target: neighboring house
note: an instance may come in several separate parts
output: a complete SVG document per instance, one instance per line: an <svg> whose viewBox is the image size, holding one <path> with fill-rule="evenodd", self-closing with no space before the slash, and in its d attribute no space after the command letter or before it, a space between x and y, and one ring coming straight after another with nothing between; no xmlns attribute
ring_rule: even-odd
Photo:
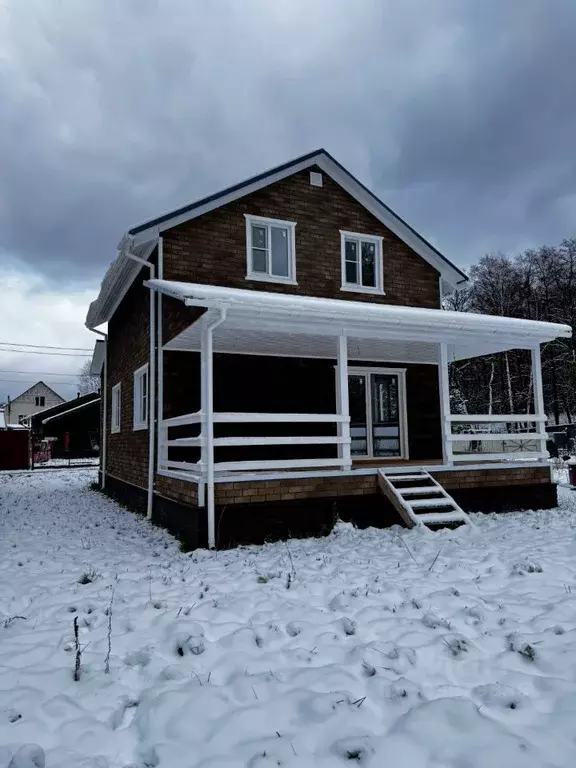
<svg viewBox="0 0 576 768"><path fill-rule="evenodd" d="M220 546L291 534L310 534L329 529L336 515L364 526L398 523L433 525L467 522L463 509L550 507L557 501L546 458L539 344L570 333L570 327L533 321L442 311L442 297L467 280L465 275L322 149L127 231L85 323L92 329L108 321L108 341L97 343L92 370L102 374L106 422L102 464L106 486L126 501L147 508L148 515L186 538L194 546ZM463 416L450 414L448 362L514 348L531 350L533 370L535 413Z"/></svg>
<svg viewBox="0 0 576 768"><path fill-rule="evenodd" d="M100 395L96 393L91 393L60 404L33 415L30 420L33 442L50 439L52 458L85 458L97 456L99 452L100 412Z"/></svg>
<svg viewBox="0 0 576 768"><path fill-rule="evenodd" d="M63 398L41 380L20 395L9 401L5 404L5 419L8 424L19 424L27 417L51 407L66 402Z"/></svg>

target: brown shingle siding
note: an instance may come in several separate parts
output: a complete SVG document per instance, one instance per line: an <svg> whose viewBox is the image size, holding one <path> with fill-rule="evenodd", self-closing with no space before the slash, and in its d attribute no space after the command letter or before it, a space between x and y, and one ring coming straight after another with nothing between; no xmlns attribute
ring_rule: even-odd
<svg viewBox="0 0 576 768"><path fill-rule="evenodd" d="M309 169L296 174L172 229L164 233L164 278L168 279L274 292L433 308L439 308L439 273L325 174L323 187L311 187L309 181ZM246 280L247 267L245 214L295 221L297 286ZM341 291L341 259L340 230L383 236L385 296ZM171 329L175 333L188 325L186 314L181 313L178 319L171 309Z"/></svg>

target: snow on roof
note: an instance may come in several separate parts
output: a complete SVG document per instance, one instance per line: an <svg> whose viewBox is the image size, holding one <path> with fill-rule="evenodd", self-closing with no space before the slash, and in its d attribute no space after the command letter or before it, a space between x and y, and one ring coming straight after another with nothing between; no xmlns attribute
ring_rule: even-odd
<svg viewBox="0 0 576 768"><path fill-rule="evenodd" d="M558 337L570 337L572 332L568 325L515 318L405 306L332 299L240 289L165 280L150 280L145 284L155 290L181 300L190 306L226 307L254 318L264 319L265 314L288 317L296 322L300 317L310 329L315 331L314 320L348 324L360 323L366 330L376 326L380 334L384 324L395 327L398 331L420 329L430 338L436 329L442 335L470 332L477 336L492 336L503 334L534 343L550 341ZM331 335L338 334L337 328L332 325Z"/></svg>

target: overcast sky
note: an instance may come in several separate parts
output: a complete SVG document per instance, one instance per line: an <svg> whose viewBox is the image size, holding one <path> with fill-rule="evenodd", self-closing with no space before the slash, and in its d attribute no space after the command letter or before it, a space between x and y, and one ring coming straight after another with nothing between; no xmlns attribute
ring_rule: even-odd
<svg viewBox="0 0 576 768"><path fill-rule="evenodd" d="M514 251L576 235L576 45L576 2L569 0L209 0L0 0L0 340L91 347L95 337L83 329L85 312L124 231L132 225L322 145L457 264L465 268L489 250ZM68 398L75 393L72 375L82 359L0 353L0 401L42 377ZM6 371L55 372L60 375L15 374Z"/></svg>

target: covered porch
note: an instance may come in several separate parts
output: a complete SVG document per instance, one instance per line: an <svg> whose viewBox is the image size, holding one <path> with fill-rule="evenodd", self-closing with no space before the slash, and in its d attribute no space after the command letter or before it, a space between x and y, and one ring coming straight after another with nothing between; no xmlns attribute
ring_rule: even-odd
<svg viewBox="0 0 576 768"><path fill-rule="evenodd" d="M157 475L197 485L197 505L208 509L208 543L214 542L214 510L217 503L259 499L268 501L266 488L284 488L287 497L304 482L314 486L311 493L328 493L326 481L336 490L349 477L356 479L352 492L368 486L380 467L425 466L436 473L483 472L492 469L534 469L545 465L547 455L539 344L570 333L569 327L531 321L357 301L330 300L292 294L245 290L151 279L147 286L198 311L188 326L160 346L158 358L158 424ZM511 349L525 349L532 359L532 413L517 414L451 414L448 363ZM196 353L197 369L190 365L190 390L198 390L197 404L166 418L164 355L171 352ZM309 397L296 369L287 364L276 392L265 392L266 376L260 382L258 360L304 361L311 367ZM230 409L214 408L215 388L230 395L220 401L238 406ZM292 376L304 407L291 411L284 404L294 400ZM218 358L237 361L220 375ZM322 380L325 397L319 397L315 380ZM312 361L325 361L316 373ZM426 453L418 444L428 440Z"/></svg>

